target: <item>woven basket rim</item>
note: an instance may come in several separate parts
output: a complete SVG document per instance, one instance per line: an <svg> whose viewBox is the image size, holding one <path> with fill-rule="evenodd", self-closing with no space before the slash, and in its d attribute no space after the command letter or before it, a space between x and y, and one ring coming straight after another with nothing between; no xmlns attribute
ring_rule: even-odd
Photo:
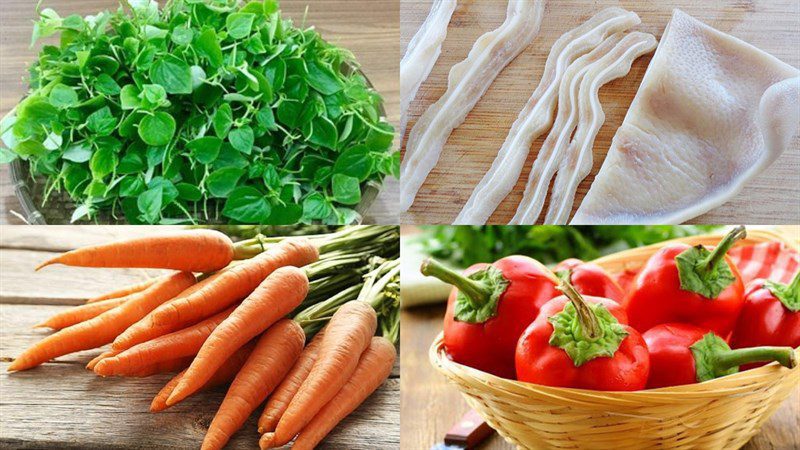
<svg viewBox="0 0 800 450"><path fill-rule="evenodd" d="M689 401L702 397L709 398L747 393L753 390L753 385L744 381L756 379L767 385L775 377L782 379L793 374L800 375L800 365L792 369L788 369L774 362L767 365L700 383L635 391L604 391L546 386L499 377L477 369L457 363L449 358L444 349L443 332L439 332L429 349L429 361L440 372L451 379L457 376L488 385L496 385L509 390L534 393L539 396L546 396L557 398L568 396L571 403L579 399L589 404L599 401L606 405L612 402L622 405L627 404L637 404L643 400L656 401L663 398L664 402L673 403L682 399ZM626 250L599 258L591 262L602 266L607 263L621 259L633 252L647 251L653 253L664 246L678 242L694 245L720 239L724 233L710 233L695 236L673 239L650 245ZM796 241L779 232L758 229L748 230L746 239L737 243L735 246L751 245L757 243L772 241L780 241L796 251L800 246ZM741 380L742 389L724 387ZM800 359L800 347L794 351Z"/></svg>

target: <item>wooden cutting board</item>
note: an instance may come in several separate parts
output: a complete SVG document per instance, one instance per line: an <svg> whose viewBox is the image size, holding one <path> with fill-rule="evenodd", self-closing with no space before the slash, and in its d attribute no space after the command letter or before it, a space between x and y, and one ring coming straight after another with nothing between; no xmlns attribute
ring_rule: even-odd
<svg viewBox="0 0 800 450"><path fill-rule="evenodd" d="M800 67L800 3L796 0L679 0L667 2L659 0L549 0L539 35L525 51L503 70L460 127L452 133L438 163L422 187L412 208L400 218L403 223L451 223L468 199L474 187L488 169L518 114L539 82L545 61L552 45L561 34L577 26L606 6L619 6L639 14L643 22L635 29L651 33L660 38L674 8L678 8L722 31L744 40L796 67ZM800 138L796 137L786 152L762 174L752 181L734 198L720 207L694 219L692 223L796 223L800 221ZM497 27L504 21L507 2L503 0L460 0L451 20L441 55L428 79L424 82L410 108L409 131L419 116L446 91L449 68L464 59L478 36ZM651 59L651 54L636 61L627 77L611 82L602 89L600 98L607 118L594 144L594 166L591 173L579 186L573 213L577 208L603 162L613 136L621 124ZM530 168L547 134L534 141L523 172L514 189L490 219L490 223L506 223L511 219L522 196ZM403 51L429 12L431 0L401 0L401 47Z"/></svg>

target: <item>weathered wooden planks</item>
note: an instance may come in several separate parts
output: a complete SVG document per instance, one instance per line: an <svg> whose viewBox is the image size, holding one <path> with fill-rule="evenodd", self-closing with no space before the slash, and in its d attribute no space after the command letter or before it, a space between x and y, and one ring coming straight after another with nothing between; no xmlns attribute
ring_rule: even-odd
<svg viewBox="0 0 800 450"><path fill-rule="evenodd" d="M796 67L800 66L800 55L795 48L800 36L800 4L794 0L708 1L683 0L668 2L653 0L593 1L559 0L548 2L540 33L534 42L500 74L460 127L452 133L438 163L420 190L410 211L401 217L402 223L452 223L478 182L488 169L518 114L539 82L546 58L554 41L563 33L576 26L604 7L618 6L637 12L644 22L636 29L651 33L660 38L674 8L679 8L723 31L745 40ZM800 206L796 201L800 193L800 182L797 175L800 164L800 139L796 138L785 153L761 175L752 181L731 201L691 222L698 223L762 223L769 224L796 223L800 215ZM507 1L472 1L459 2L451 20L440 58L410 107L409 131L421 114L445 92L450 67L464 59L475 41L480 35L497 27L504 19ZM606 120L594 144L594 164L591 174L579 186L574 209L578 206L603 162L612 138L623 119L641 81L651 57L645 56L636 61L627 77L610 83L600 92ZM547 134L534 141L521 176L512 192L490 219L491 223L508 223L522 197L530 168ZM403 51L429 11L431 0L402 0L401 17L401 44Z"/></svg>
<svg viewBox="0 0 800 450"><path fill-rule="evenodd" d="M46 228L15 226L5 226L0 229L0 248L59 252L72 250L83 246L107 243L111 240L133 238L151 235L158 232L167 232L184 228L180 226L127 226L99 227L80 225L53 225Z"/></svg>
<svg viewBox="0 0 800 450"><path fill-rule="evenodd" d="M58 253L7 249L0 251L0 268L3 272L0 276L0 303L48 304L81 304L85 299L168 272L152 269L106 269L71 267L56 265L46 267L38 272L34 272L35 266Z"/></svg>

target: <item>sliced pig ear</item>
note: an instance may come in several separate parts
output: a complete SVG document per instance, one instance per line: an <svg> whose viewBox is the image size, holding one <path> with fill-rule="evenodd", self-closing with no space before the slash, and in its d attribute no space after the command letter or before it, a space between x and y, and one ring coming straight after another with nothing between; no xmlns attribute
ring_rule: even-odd
<svg viewBox="0 0 800 450"><path fill-rule="evenodd" d="M800 76L783 80L770 86L761 97L757 118L757 123L764 140L765 155L760 162L764 168L770 165L789 146L790 142L800 131Z"/></svg>

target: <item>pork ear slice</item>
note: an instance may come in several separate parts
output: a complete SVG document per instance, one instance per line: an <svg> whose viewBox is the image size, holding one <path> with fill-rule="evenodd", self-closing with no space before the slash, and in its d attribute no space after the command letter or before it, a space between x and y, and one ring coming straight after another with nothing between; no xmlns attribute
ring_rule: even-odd
<svg viewBox="0 0 800 450"><path fill-rule="evenodd" d="M409 44L400 64L401 108L401 116L400 139L404 136L408 118L408 108L411 102L415 97L420 86L430 73L441 52L441 46L447 35L447 28L456 6L456 0L434 0L428 16Z"/></svg>
<svg viewBox="0 0 800 450"><path fill-rule="evenodd" d="M621 32L610 36L591 51L574 61L568 68L559 87L558 112L550 132L541 147L531 168L524 193L516 212L509 224L516 225L534 224L540 214L552 177L556 170L559 160L570 143L570 139L577 125L579 108L578 96L581 82L588 73L605 62L609 54L622 52L629 44L623 44L623 36L630 42L630 37Z"/></svg>
<svg viewBox="0 0 800 450"><path fill-rule="evenodd" d="M581 56L587 53L599 45L610 35L632 28L640 23L640 18L636 14L617 7L610 7L601 11L575 28L563 34L553 45L546 61L544 70L538 85L519 114L490 168L476 186L467 202L453 224L484 224L503 200L513 189L521 173L533 141L553 124L559 89L568 66Z"/></svg>
<svg viewBox="0 0 800 450"><path fill-rule="evenodd" d="M613 139L607 158L572 221L576 224L613 224L680 223L715 208L736 195L747 181L761 172L784 151L798 127L797 99L800 95L800 71L751 45L702 23L676 9L622 126Z"/></svg>
<svg viewBox="0 0 800 450"><path fill-rule="evenodd" d="M582 80L578 96L579 108L579 121L573 138L564 156L559 162L558 170L551 193L548 209L544 224L566 224L572 209L575 194L579 184L591 171L593 156L592 152L594 141L606 118L599 98L599 89L612 80L626 76L630 70L633 62L642 55L652 52L657 47L657 40L650 34L634 32L630 34L637 40L618 59L592 73L585 76Z"/></svg>
<svg viewBox="0 0 800 450"><path fill-rule="evenodd" d="M401 166L401 188L400 201L401 211L407 211L412 204L418 191L435 165L451 132L460 125L500 72L529 45L538 34L545 9L545 0L509 0L506 19L500 27L479 37L470 51L466 59L452 67L449 73L447 90L438 101L429 107L416 123L410 132Z"/></svg>

